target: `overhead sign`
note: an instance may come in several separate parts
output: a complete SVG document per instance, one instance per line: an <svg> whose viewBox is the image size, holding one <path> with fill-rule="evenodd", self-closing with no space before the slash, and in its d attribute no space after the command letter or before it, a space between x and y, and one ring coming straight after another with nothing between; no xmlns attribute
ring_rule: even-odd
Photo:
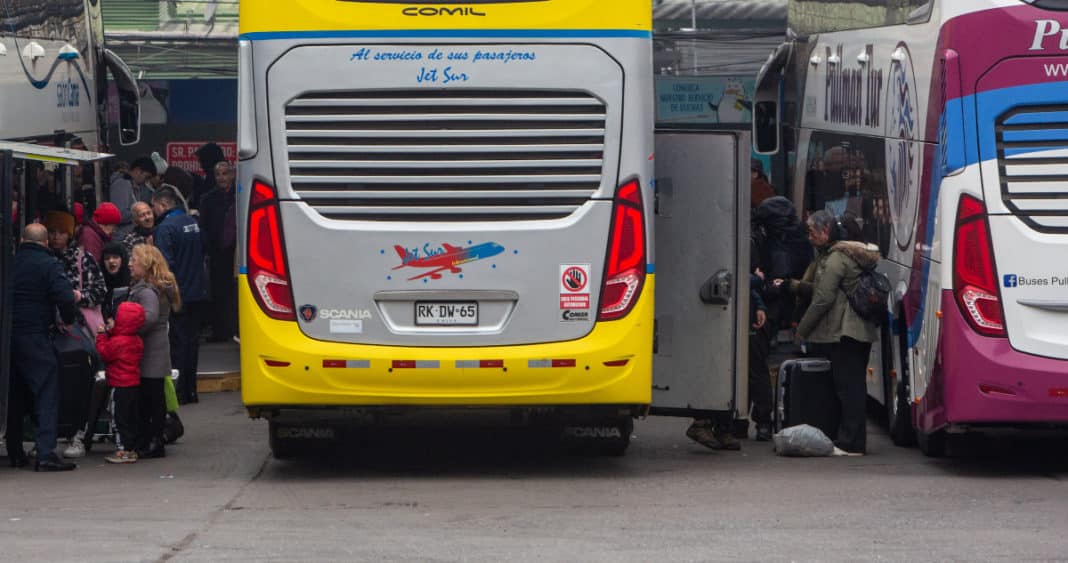
<svg viewBox="0 0 1068 563"><path fill-rule="evenodd" d="M175 142L167 143L165 158L169 166L180 168L192 173L201 174L202 172L199 160L196 154L197 149L209 142L201 141L199 142ZM226 161L233 163L237 161L237 142L216 142L222 149Z"/></svg>
<svg viewBox="0 0 1068 563"><path fill-rule="evenodd" d="M752 99L756 78L738 78L725 77L660 77L656 79L657 123L698 124L746 124L751 121Z"/></svg>

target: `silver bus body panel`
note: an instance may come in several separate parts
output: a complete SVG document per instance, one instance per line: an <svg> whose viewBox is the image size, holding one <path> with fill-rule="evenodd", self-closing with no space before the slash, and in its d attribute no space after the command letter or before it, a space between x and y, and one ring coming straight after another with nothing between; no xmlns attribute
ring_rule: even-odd
<svg viewBox="0 0 1068 563"><path fill-rule="evenodd" d="M656 291L657 348L654 358L653 408L665 413L698 411L743 412L747 406L749 290L748 261L749 220L741 211L748 208L750 190L747 171L750 141L749 132L704 131L696 132L660 132L656 133L658 210L655 221L656 239L661 251L657 267L659 274ZM730 281L723 304L706 304L698 297L703 283L723 272Z"/></svg>
<svg viewBox="0 0 1068 563"><path fill-rule="evenodd" d="M297 321L305 336L323 341L402 346L494 346L566 341L587 336L596 322L615 188L633 178L641 182L648 226L652 207L652 88L626 89L627 72L652 75L649 39L539 39L530 43L491 43L463 38L373 41L321 38L246 40L251 67L239 93L240 146L249 148L239 166L239 216L247 217L249 187L257 178L278 189L287 259L297 309L310 304L318 313L311 321ZM466 302L471 295L480 296L478 326L415 326L415 302ZM588 307L569 317L561 302L561 270L569 265L588 268ZM530 53L534 60L470 64L427 61L432 52L454 53L493 49ZM548 96L560 111L518 117L515 108L529 103ZM450 127L464 131L460 154L438 158ZM603 104L601 139L591 137L584 107ZM396 104L426 104L440 94L451 107L432 111L402 109ZM514 129L523 127L523 134L556 137L552 146L515 139ZM421 60L374 61L375 53L418 53ZM515 184L484 205L476 197L504 183ZM294 127L314 132L315 143L292 142ZM461 255L455 263L433 266L424 261L446 254ZM467 76L442 85L447 65ZM654 265L650 228L646 229L647 262ZM239 224L239 248L245 248L247 224ZM436 191L421 198L405 197L430 186ZM568 131L571 122L583 122L581 135ZM407 291L408 301L380 297ZM482 110L487 94L495 109ZM501 292L512 292L516 298L501 299ZM426 74L436 66L436 83ZM539 195L538 206L526 202Z"/></svg>

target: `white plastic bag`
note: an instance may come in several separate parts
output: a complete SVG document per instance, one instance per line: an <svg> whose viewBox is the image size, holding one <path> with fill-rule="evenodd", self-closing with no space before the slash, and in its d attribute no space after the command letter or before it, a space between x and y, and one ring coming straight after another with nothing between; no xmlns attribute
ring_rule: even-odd
<svg viewBox="0 0 1068 563"><path fill-rule="evenodd" d="M781 456L794 457L823 457L832 455L835 448L833 441L829 438L819 429L810 425L799 425L784 429L773 436L776 453Z"/></svg>

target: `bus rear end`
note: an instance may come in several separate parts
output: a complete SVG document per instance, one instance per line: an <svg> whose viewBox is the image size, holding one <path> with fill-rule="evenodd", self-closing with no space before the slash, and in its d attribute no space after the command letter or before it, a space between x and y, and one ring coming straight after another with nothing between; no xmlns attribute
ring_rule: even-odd
<svg viewBox="0 0 1068 563"><path fill-rule="evenodd" d="M281 9L266 0L241 2L240 167L241 246L247 249L240 266L240 319L243 399L251 414L297 425L319 412L334 415L378 407L468 407L541 408L620 419L642 412L650 402L653 293L651 218L652 114L650 11L647 1L617 2L608 15L594 1L468 2L465 6L302 0Z"/></svg>
<svg viewBox="0 0 1068 563"><path fill-rule="evenodd" d="M925 441L942 429L959 430L974 426L1009 425L1068 425L1068 246L1068 77L1068 4L1040 0L1036 2L1001 3L1000 7L948 18L942 32L943 55L949 53L945 83L950 91L942 155L949 170L959 171L943 181L941 203L946 212L940 227L946 244L940 309L942 331L933 380L918 410L917 425ZM999 36L993 43L973 42L974 37Z"/></svg>

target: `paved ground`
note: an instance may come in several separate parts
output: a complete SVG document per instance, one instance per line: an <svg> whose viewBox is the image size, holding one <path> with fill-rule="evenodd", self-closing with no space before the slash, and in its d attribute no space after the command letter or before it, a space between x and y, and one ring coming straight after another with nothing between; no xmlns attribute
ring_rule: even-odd
<svg viewBox="0 0 1068 563"><path fill-rule="evenodd" d="M0 560L159 561L268 560L769 561L1068 560L1068 444L1063 439L999 440L970 446L956 459L936 460L890 445L882 430L872 429L871 454L864 458L787 459L775 457L766 444L747 443L743 452L710 452L684 439L685 420L658 418L638 423L630 453L624 458L568 456L552 450L531 451L514 442L515 434L466 431L398 431L348 452L289 462L275 461L267 451L265 423L246 419L236 393L203 395L201 404L182 407L188 434L165 458L127 466L106 466L97 450L72 474L44 474L0 468Z"/></svg>

